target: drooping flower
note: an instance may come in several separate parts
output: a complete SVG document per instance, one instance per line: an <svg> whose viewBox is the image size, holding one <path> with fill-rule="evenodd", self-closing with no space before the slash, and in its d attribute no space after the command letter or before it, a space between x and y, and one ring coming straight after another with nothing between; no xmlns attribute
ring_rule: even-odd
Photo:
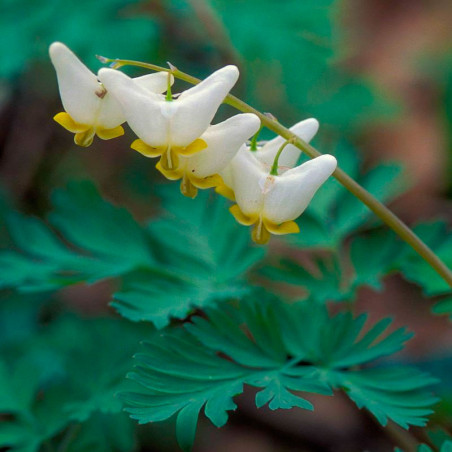
<svg viewBox="0 0 452 452"><path fill-rule="evenodd" d="M278 135L277 137L267 142L254 153L258 160L259 160L270 168L280 147L283 145L286 139ZM311 141L316 134L319 128L319 122L314 118L309 118L299 122L292 126L289 130L307 143ZM283 172L295 166L301 153L301 150L292 144L288 144L279 158L279 172Z"/></svg>
<svg viewBox="0 0 452 452"><path fill-rule="evenodd" d="M207 143L200 137L209 126L218 108L237 80L239 73L236 66L226 66L212 74L197 85L185 91L176 98L170 100L159 94L149 94L133 80L122 73L109 69L100 69L99 78L105 86L117 99L121 105L126 116L128 124L138 137L130 146L147 157L160 157L160 166L163 170L170 171L177 170L180 162L179 157L189 157L207 148Z"/></svg>
<svg viewBox="0 0 452 452"><path fill-rule="evenodd" d="M253 226L252 237L255 242L261 244L267 243L271 233L277 235L300 232L298 225L293 221L302 214L318 189L335 170L337 163L335 158L330 155L323 155L306 162L279 175L272 175L263 163L256 158L253 152L244 151L238 153L230 165L230 172L231 182L235 195L236 204L231 207L230 211L239 223L248 226Z"/></svg>
<svg viewBox="0 0 452 452"><path fill-rule="evenodd" d="M182 155L178 156L178 164L176 169L168 170L160 161L157 165L157 169L166 177L171 180L181 180L181 192L186 196L195 198L198 188L210 188L224 183L218 173L226 167L247 139L257 132L260 126L260 120L256 115L247 113L235 115L223 122L210 126L199 138L206 143L206 148L192 155L186 156Z"/></svg>
<svg viewBox="0 0 452 452"><path fill-rule="evenodd" d="M58 113L53 119L75 135L74 140L76 144L86 147L91 144L95 135L102 139L106 140L123 135L124 131L121 124L125 122L125 118L119 103L105 88L99 81L96 75L87 68L68 47L59 42L54 42L49 49L50 58L56 70L60 94L65 112ZM136 78L133 81L146 92L162 93L167 89L168 81L166 74L160 73L155 73Z"/></svg>
<svg viewBox="0 0 452 452"><path fill-rule="evenodd" d="M250 146L243 147L240 152L252 151L253 154L269 171L272 165L279 148L283 145L286 140L282 136L278 136L259 147L253 152ZM308 118L297 123L290 128L290 131L308 143L312 140L319 128L319 122L314 118ZM295 166L301 153L300 149L292 144L288 144L279 158L279 172L280 174ZM236 200L232 186L231 164L220 173L224 183L217 186L216 191L220 194L233 201Z"/></svg>

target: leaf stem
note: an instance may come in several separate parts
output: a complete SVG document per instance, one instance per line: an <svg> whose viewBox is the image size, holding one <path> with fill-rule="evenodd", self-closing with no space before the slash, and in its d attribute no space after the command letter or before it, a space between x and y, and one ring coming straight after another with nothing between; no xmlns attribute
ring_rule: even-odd
<svg viewBox="0 0 452 452"><path fill-rule="evenodd" d="M355 196L359 199L409 245L452 287L452 272L432 250L403 222L390 210L342 170L338 167L332 175ZM238 98L229 94L223 102L242 112L255 114L260 118L261 124L292 143L312 159L321 155L319 151L294 134L275 119L258 111ZM172 72L172 76L192 84L198 84L201 80L177 69L173 70L161 67L157 65L130 60L101 58L101 62L112 63L111 67L117 68L127 65L136 66L156 71Z"/></svg>

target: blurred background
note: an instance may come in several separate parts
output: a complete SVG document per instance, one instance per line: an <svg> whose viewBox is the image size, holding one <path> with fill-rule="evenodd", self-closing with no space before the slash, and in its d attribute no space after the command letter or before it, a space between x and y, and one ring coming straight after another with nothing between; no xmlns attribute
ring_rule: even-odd
<svg viewBox="0 0 452 452"><path fill-rule="evenodd" d="M10 198L25 212L40 215L47 211L50 191L75 179L92 179L107 197L127 206L137 218L144 218L156 210L149 198L160 176L152 164L129 150L132 134L107 142L97 141L88 149L76 148L70 135L50 119L62 109L54 72L46 50L53 41L63 41L95 72L101 65L94 55L145 61L163 65L168 61L191 75L203 77L225 64L237 64L242 76L232 92L262 111L271 113L287 126L313 115L320 121L321 129L313 144L323 153L333 152L339 140L344 140L359 154L365 169L387 161L402 162L407 190L390 205L408 224L439 217L452 221L452 45L452 2L448 0L214 0L65 0L0 0L0 179ZM340 398L335 402L319 398L315 414L295 410L287 413L255 412L250 394L240 400L241 412L233 415L227 427L219 431L205 422L201 427L196 448L201 451L268 451L331 450L363 450L368 441L362 434L373 435L374 450L391 450L387 438L371 428ZM405 353L411 358L428 359L432 351L431 331L435 331L435 349L441 352L450 349L452 335L446 319L431 317L420 291L394 275L384 280L384 294L363 288L358 297L359 310L370 310L377 319L389 313L418 334ZM103 283L90 287L73 287L64 295L65 302L88 315L106 309L111 287ZM174 444L160 427L149 434L161 437L146 450L173 450ZM223 106L217 120L232 112ZM128 67L128 74L142 74ZM175 90L186 88L180 82ZM263 138L272 137L264 131Z"/></svg>

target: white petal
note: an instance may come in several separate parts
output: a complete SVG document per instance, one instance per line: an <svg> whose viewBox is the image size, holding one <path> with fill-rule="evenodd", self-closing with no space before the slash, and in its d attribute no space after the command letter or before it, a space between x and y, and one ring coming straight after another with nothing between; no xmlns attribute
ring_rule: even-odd
<svg viewBox="0 0 452 452"><path fill-rule="evenodd" d="M261 161L271 167L275 157L279 149L287 139L278 136L264 145L261 149L256 152L256 157ZM319 125L318 121L314 118L310 118L299 122L290 128L291 131L306 142L309 143L318 131ZM283 169L293 168L296 164L301 152L298 148L293 145L287 145L281 154L279 160L279 166Z"/></svg>
<svg viewBox="0 0 452 452"><path fill-rule="evenodd" d="M206 177L212 175L217 174L226 167L247 139L257 132L260 126L260 120L256 115L247 113L248 114L238 114L221 123L209 127L201 137L206 142L208 147L188 158L187 167L187 171L197 177Z"/></svg>
<svg viewBox="0 0 452 452"><path fill-rule="evenodd" d="M105 128L113 128L121 124L126 121L126 119L121 106L118 101L114 96L107 92L105 96L102 100L98 120L97 119L98 124ZM162 93L167 90L168 82L168 75L164 72L158 72L134 78L132 79L137 85L146 90L155 93ZM174 78L173 76L170 83L174 83Z"/></svg>
<svg viewBox="0 0 452 452"><path fill-rule="evenodd" d="M278 224L295 219L304 211L318 189L336 169L337 163L336 159L330 155L322 155L284 173L283 175L275 177L274 184L270 191L265 195L264 217Z"/></svg>
<svg viewBox="0 0 452 452"><path fill-rule="evenodd" d="M226 167L222 169L219 173L227 187L231 188L232 190L233 182L232 161L232 160L226 166ZM238 153L242 151L242 150L246 150L245 146L243 146L239 149Z"/></svg>
<svg viewBox="0 0 452 452"><path fill-rule="evenodd" d="M239 73L237 67L233 66L227 66L215 72L206 79L194 87L182 93L178 99L173 102L178 102L179 108L172 118L171 130L172 144L176 146L185 146L201 136L210 124L217 110L230 90L237 81Z"/></svg>
<svg viewBox="0 0 452 452"><path fill-rule="evenodd" d="M136 84L145 89L154 93L162 93L166 92L168 85L168 72L157 72L138 77L132 79ZM174 82L174 78L171 74L171 86Z"/></svg>
<svg viewBox="0 0 452 452"><path fill-rule="evenodd" d="M70 49L60 42L55 42L50 46L49 51L50 57L56 71L58 80L60 94L64 108L69 115L77 122L83 124L93 124L96 119L101 100L96 94L96 92L101 92L101 86L97 80L96 76L82 63Z"/></svg>
<svg viewBox="0 0 452 452"><path fill-rule="evenodd" d="M164 96L150 92L140 86L131 78L119 71L112 69L101 69L99 72L99 78L106 87L107 91L115 97L121 106L128 123L137 136L150 146L162 146L167 144L169 131L168 124L168 120L161 115L161 105L165 103Z"/></svg>
<svg viewBox="0 0 452 452"><path fill-rule="evenodd" d="M268 174L264 169L261 163L256 159L251 151L246 150L238 152L230 164L232 176L232 189L234 190L236 201L243 213L250 215L259 213L263 207L264 199L264 194L265 184Z"/></svg>

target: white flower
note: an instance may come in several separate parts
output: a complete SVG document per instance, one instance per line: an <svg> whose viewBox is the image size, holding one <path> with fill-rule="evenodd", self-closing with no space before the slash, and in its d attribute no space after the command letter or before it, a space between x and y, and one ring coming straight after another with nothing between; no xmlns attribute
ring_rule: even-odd
<svg viewBox="0 0 452 452"><path fill-rule="evenodd" d="M86 147L92 143L95 134L102 139L110 139L122 135L124 131L121 125L125 120L122 110L116 99L112 96L98 80L97 76L88 69L66 45L55 41L49 48L50 57L56 71L61 99L65 110L54 117L55 121L71 132L75 133L74 143ZM136 78L134 82L146 92L163 93L167 88L168 79L166 74L160 73L155 73Z"/></svg>
<svg viewBox="0 0 452 452"><path fill-rule="evenodd" d="M276 155L281 146L285 143L286 139L278 135L277 137L267 142L263 145L258 147L256 151L251 150L250 146L243 147L239 152L244 152L251 151L255 157L270 171L272 165ZM319 123L314 117L300 121L291 127L290 131L308 143L312 140L319 128ZM279 158L278 165L278 169L280 174L289 169L295 166L302 151L292 144L288 144ZM235 202L234 192L232 188L231 164L221 172L221 174L224 184L217 185L216 192Z"/></svg>
<svg viewBox="0 0 452 452"><path fill-rule="evenodd" d="M210 188L224 183L218 173L226 167L246 140L258 131L260 124L260 120L255 114L238 114L219 124L210 126L200 137L206 144L206 148L190 156L173 156L177 161L176 169L170 170L159 161L156 168L166 177L171 180L181 179L181 192L186 196L195 198L198 188Z"/></svg>
<svg viewBox="0 0 452 452"><path fill-rule="evenodd" d="M110 69L100 69L99 78L105 86L117 99L122 107L128 123L139 139L134 141L130 147L148 157L157 157L161 156L160 165L162 169L170 171L176 170L179 163L179 156L190 156L206 148L208 144L200 138L209 126L218 108L238 78L239 72L235 66L227 66L215 72L197 85L185 91L176 99L168 100L162 95L148 93L133 80L121 73Z"/></svg>
<svg viewBox="0 0 452 452"><path fill-rule="evenodd" d="M299 227L293 220L299 217L306 208L317 190L335 170L337 163L335 158L330 155L323 155L306 162L279 175L271 175L265 165L255 157L255 153L248 151L238 153L231 163L229 173L237 204L229 209L239 223L249 226L253 225L252 237L255 242L261 244L267 243L271 233L279 235L299 232Z"/></svg>
<svg viewBox="0 0 452 452"><path fill-rule="evenodd" d="M278 135L277 137L267 142L255 152L255 156L270 169L277 153L281 146L285 143L286 139ZM319 123L314 117L301 121L292 126L289 130L307 143L311 141L316 134L319 128ZM292 144L288 144L284 149L279 159L279 171L282 172L295 166L301 153L301 150Z"/></svg>

